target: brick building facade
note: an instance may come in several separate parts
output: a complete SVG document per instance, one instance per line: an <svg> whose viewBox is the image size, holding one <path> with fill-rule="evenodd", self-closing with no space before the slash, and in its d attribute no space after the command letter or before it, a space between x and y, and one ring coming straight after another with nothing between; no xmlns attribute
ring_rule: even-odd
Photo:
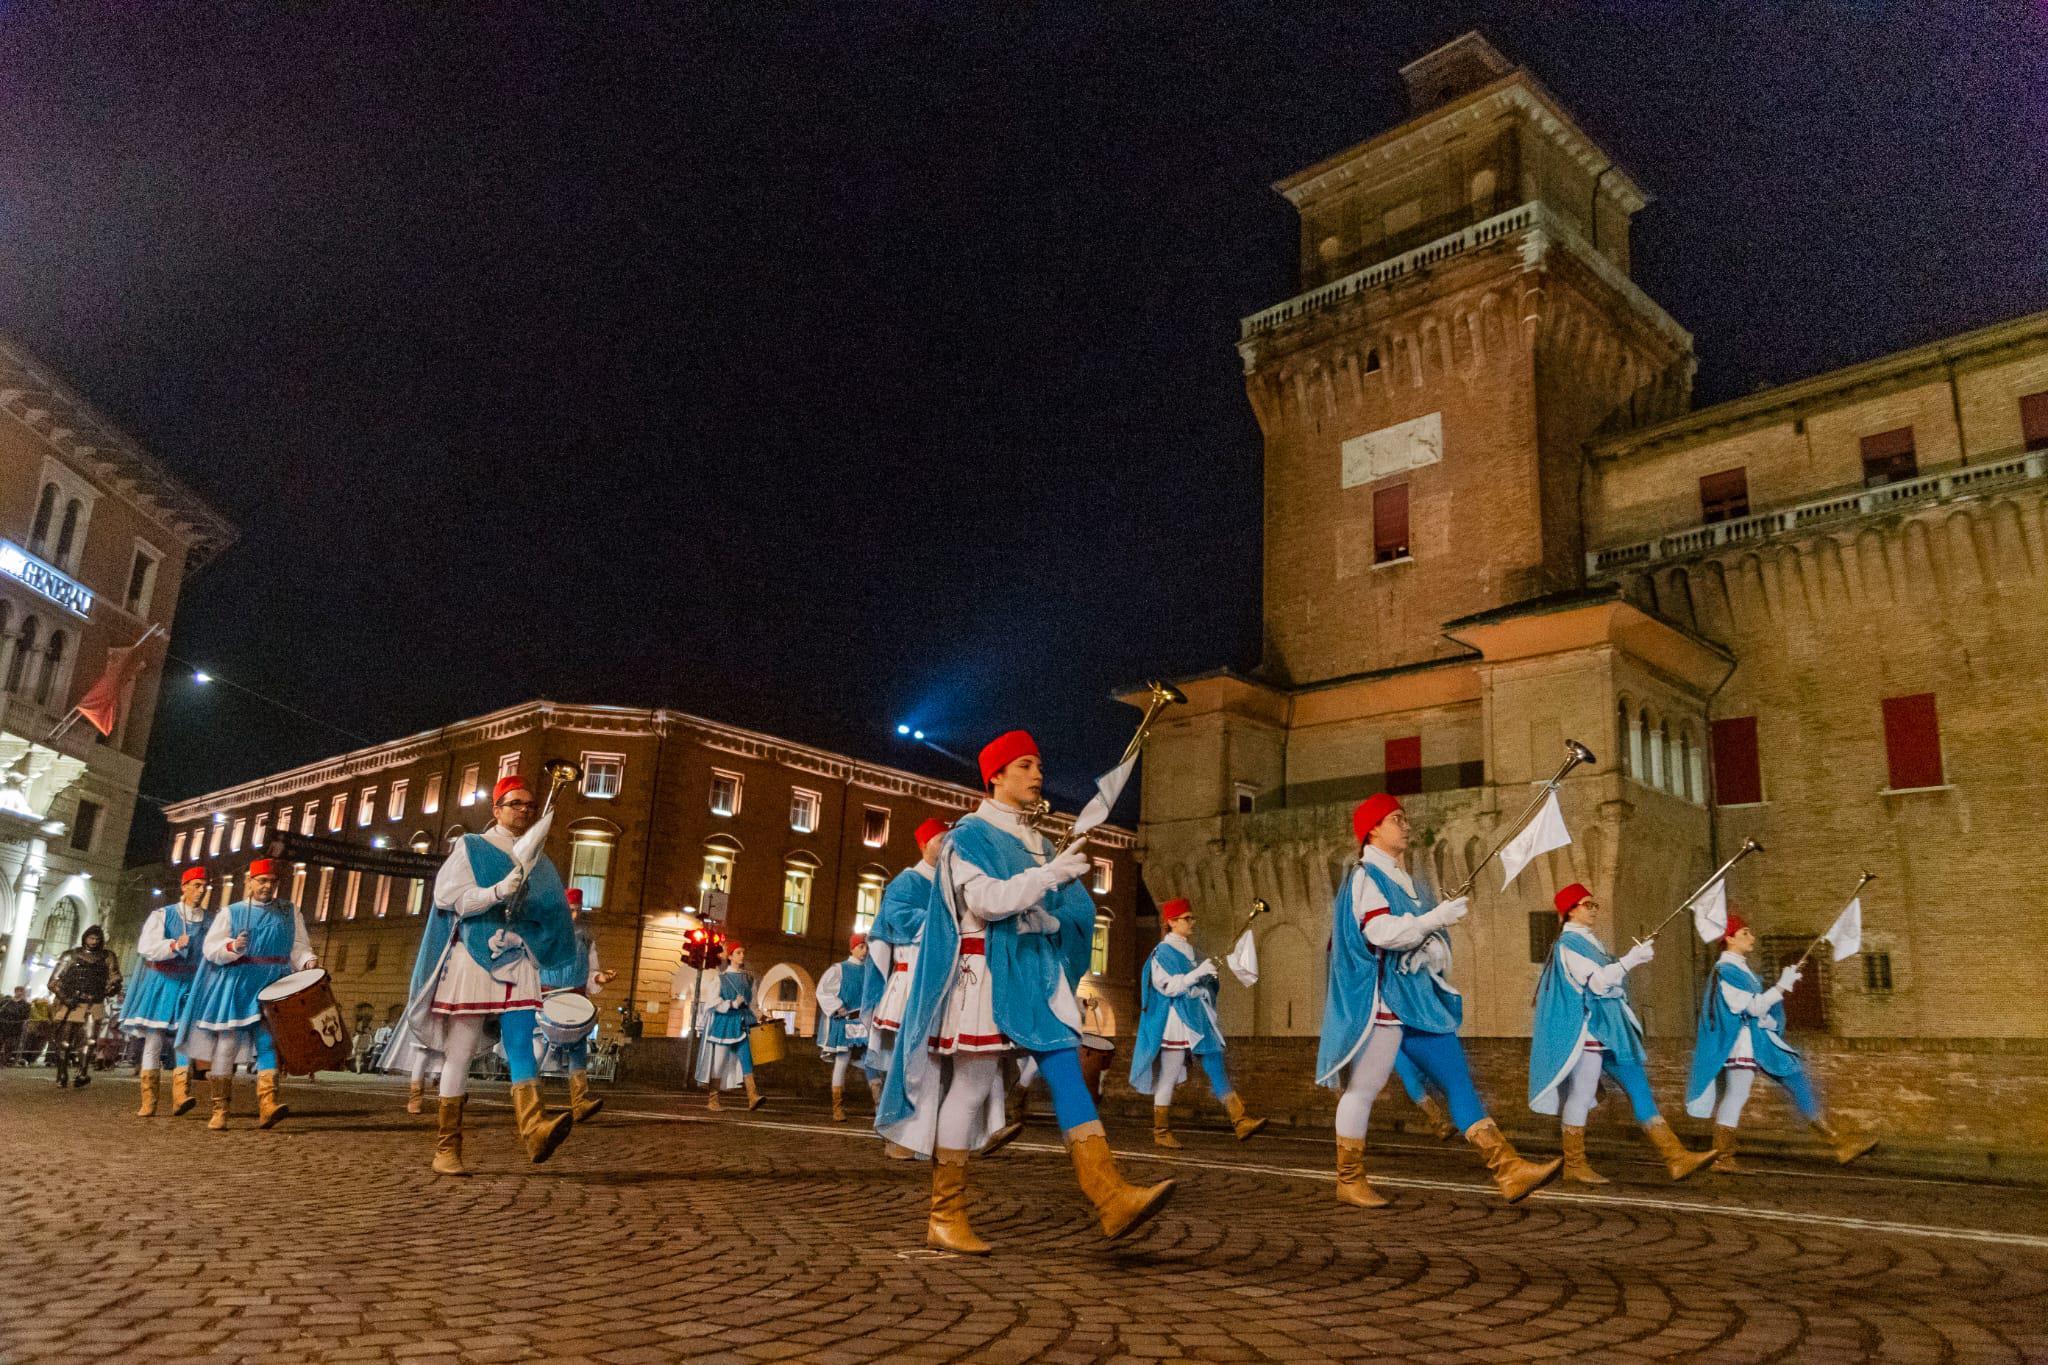
<svg viewBox="0 0 2048 1365"><path fill-rule="evenodd" d="M1745 837L1767 846L1731 876L1732 899L1766 934L1765 958L1794 955L1831 922L1863 868L1880 874L1866 894L1866 950L1793 996L1794 1026L1865 1036L2043 1039L2048 970L2024 945L2048 926L2048 878L2012 854L2048 812L2042 680L2048 671L2048 314L2029 317L1691 413L1691 336L1629 280L1628 221L1645 196L1535 79L1472 34L1407 67L1411 120L1278 184L1302 215L1302 295L1244 320L1240 352L1265 445L1264 660L1252 676L1220 672L1180 681L1192 704L1169 713L1149 749L1141 837L1151 893L1193 897L1214 943L1254 894L1280 912L1261 923L1265 980L1221 1001L1230 1032L1303 1035L1319 1027L1331 899L1353 847L1347 813L1369 791L1400 792L1421 828L1427 880L1454 888L1562 761L1567 737L1598 753L1562 784L1574 846L1537 862L1505 893L1491 868L1454 940L1469 1033L1526 1034L1531 990L1557 925L1549 897L1564 882L1585 881L1615 909L1622 943L1674 908ZM1709 951L1684 929L1667 935L1634 992L1652 1034L1689 1033Z"/></svg>
<svg viewBox="0 0 2048 1365"><path fill-rule="evenodd" d="M630 1000L650 1037L685 1033L690 972L679 977L682 911L699 911L710 889L727 893L726 930L746 945L768 1003L807 1036L813 1029L815 983L877 909L886 881L917 858L913 832L926 817L958 818L980 799L973 790L672 711L535 702L357 751L182 802L169 808L171 872L204 865L216 882L216 905L237 896L248 862L282 830L346 843L350 851L295 862L284 894L304 909L310 933L345 1007L383 1023L404 1003L432 878L379 872L370 863L381 850L410 850L439 859L458 835L488 827L491 789L501 775L517 772L542 789L541 764L556 757L580 763L584 778L560 795L547 851L566 879L595 907L600 958L620 974L600 1003L605 1033L617 1031ZM1079 990L1103 1032L1129 1029L1139 959L1138 880L1132 833L1108 827L1090 835L1099 919L1096 969Z"/></svg>

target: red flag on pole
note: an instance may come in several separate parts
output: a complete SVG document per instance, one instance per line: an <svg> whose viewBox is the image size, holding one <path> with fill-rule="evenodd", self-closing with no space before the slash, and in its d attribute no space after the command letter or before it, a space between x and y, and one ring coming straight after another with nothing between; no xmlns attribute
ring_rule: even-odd
<svg viewBox="0 0 2048 1365"><path fill-rule="evenodd" d="M103 735L109 735L118 724L121 694L144 662L143 648L161 627L153 624L132 646L111 648L101 675L80 699L74 708L75 714L92 725Z"/></svg>

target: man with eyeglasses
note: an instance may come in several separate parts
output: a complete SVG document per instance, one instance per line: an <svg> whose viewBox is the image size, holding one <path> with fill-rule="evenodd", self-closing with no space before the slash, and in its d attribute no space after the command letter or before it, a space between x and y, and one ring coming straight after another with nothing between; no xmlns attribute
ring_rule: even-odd
<svg viewBox="0 0 2048 1365"><path fill-rule="evenodd" d="M468 1068L481 1043L485 1018L497 1017L508 1065L516 1126L531 1162L544 1162L568 1136L575 1119L567 1112L549 1118L543 1112L533 1043L536 1013L542 1001L542 974L574 969L575 939L570 908L559 873L541 852L547 823L535 824L539 803L523 779L516 775L500 779L492 793L493 826L482 834L463 835L436 877L433 901L438 913L428 918L415 968L413 995L383 1063L390 1070L409 1070L421 1049L442 1054L434 1171L463 1177L462 1134Z"/></svg>

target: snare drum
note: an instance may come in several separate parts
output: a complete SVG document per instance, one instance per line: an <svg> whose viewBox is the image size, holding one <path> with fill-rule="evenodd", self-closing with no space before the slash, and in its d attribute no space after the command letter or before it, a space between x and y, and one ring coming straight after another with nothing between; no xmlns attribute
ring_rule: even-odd
<svg viewBox="0 0 2048 1365"><path fill-rule="evenodd" d="M597 1031L596 1006L586 997L571 990L547 996L537 1014L537 1028L549 1046L561 1049L568 1049L585 1042Z"/></svg>
<svg viewBox="0 0 2048 1365"><path fill-rule="evenodd" d="M316 968L289 974L261 990L256 1000L274 1041L280 1069L286 1074L310 1076L320 1070L345 1070L352 1053L350 1036L325 971Z"/></svg>
<svg viewBox="0 0 2048 1365"><path fill-rule="evenodd" d="M1100 1102L1103 1079L1115 1054L1116 1044L1112 1038L1085 1032L1081 1037L1080 1062L1085 1082L1095 1099Z"/></svg>
<svg viewBox="0 0 2048 1365"><path fill-rule="evenodd" d="M754 1065L758 1067L780 1061L785 1057L785 1030L781 1023L772 1021L759 1024L750 1029L747 1036Z"/></svg>

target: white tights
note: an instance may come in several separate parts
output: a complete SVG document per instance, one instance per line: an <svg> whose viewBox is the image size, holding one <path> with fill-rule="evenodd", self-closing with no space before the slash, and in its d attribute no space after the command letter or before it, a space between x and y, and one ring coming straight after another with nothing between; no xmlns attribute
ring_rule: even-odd
<svg viewBox="0 0 2048 1365"><path fill-rule="evenodd" d="M1722 1075L1723 1091L1715 1116L1715 1123L1720 1126L1733 1128L1739 1126L1740 1118L1753 1086L1755 1072L1746 1068L1727 1068Z"/></svg>
<svg viewBox="0 0 2048 1365"><path fill-rule="evenodd" d="M852 1058L850 1053L843 1052L834 1056L831 1080L832 1087L836 1090L843 1089L847 1078Z"/></svg>
<svg viewBox="0 0 2048 1365"><path fill-rule="evenodd" d="M1350 1064L1346 1087L1338 1102L1335 1120L1336 1136L1357 1142L1366 1136L1372 1104L1392 1075L1399 1054L1403 1033L1399 1026L1375 1024L1372 1028L1362 1053Z"/></svg>
<svg viewBox="0 0 2048 1365"><path fill-rule="evenodd" d="M465 1094L469 1068L481 1039L484 1019L476 1015L447 1017L445 1025L438 1092L441 1098L456 1098ZM417 1074L424 1074L423 1062Z"/></svg>
<svg viewBox="0 0 2048 1365"><path fill-rule="evenodd" d="M1187 1051L1183 1049L1161 1049L1156 1063L1153 1102L1155 1108L1167 1108L1171 1106L1173 1095L1178 1084L1185 1078L1187 1065Z"/></svg>
<svg viewBox="0 0 2048 1365"><path fill-rule="evenodd" d="M953 1150L965 1150L974 1145L975 1134L985 1118L992 1098L1000 1088L1002 1072L1000 1055L991 1053L961 1053L953 1055L951 1076L938 1116L936 1146Z"/></svg>
<svg viewBox="0 0 2048 1365"><path fill-rule="evenodd" d="M1596 1101L1599 1083L1604 1063L1604 1054L1588 1050L1583 1051L1564 1083L1561 1107L1561 1122L1564 1127L1583 1128Z"/></svg>
<svg viewBox="0 0 2048 1365"><path fill-rule="evenodd" d="M160 1070L163 1047L167 1034L160 1030L149 1030L144 1035L144 1045L139 1069L144 1072Z"/></svg>

